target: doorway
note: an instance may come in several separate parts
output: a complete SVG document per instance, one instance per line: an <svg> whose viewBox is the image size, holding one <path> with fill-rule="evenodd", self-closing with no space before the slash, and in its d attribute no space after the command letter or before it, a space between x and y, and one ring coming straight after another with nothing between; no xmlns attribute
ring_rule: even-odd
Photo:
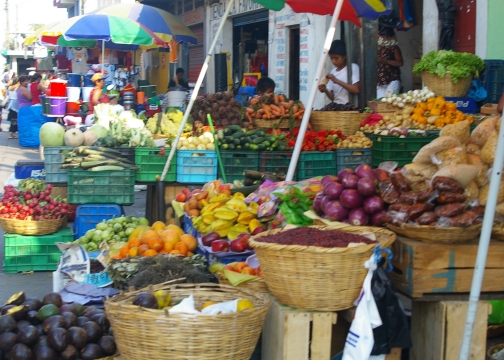
<svg viewBox="0 0 504 360"><path fill-rule="evenodd" d="M289 81L289 98L293 100L299 100L300 94L300 28L290 28L289 39Z"/></svg>

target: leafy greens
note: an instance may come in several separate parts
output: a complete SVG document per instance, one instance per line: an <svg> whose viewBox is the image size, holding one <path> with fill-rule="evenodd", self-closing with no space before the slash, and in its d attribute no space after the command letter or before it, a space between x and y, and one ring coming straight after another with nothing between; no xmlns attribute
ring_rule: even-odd
<svg viewBox="0 0 504 360"><path fill-rule="evenodd" d="M451 74L451 79L453 83L457 83L459 78L465 78L470 76L479 77L479 72L483 70L485 65L483 60L476 55L468 53L455 52L444 50L432 51L424 55L418 63L413 67L413 72L417 74L428 71L432 74L442 78L447 74Z"/></svg>

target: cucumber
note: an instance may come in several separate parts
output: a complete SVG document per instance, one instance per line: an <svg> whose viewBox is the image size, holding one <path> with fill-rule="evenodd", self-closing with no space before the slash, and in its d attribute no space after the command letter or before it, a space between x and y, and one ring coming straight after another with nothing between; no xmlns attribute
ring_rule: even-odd
<svg viewBox="0 0 504 360"><path fill-rule="evenodd" d="M278 140L276 140L272 143L271 148L274 149L280 145L278 144L280 144Z"/></svg>
<svg viewBox="0 0 504 360"><path fill-rule="evenodd" d="M253 129L255 130L250 130L245 132L246 137L247 136L251 136L259 132L261 130L257 129Z"/></svg>
<svg viewBox="0 0 504 360"><path fill-rule="evenodd" d="M259 144L258 147L259 151L264 151L266 150L266 146L262 145L264 144Z"/></svg>
<svg viewBox="0 0 504 360"><path fill-rule="evenodd" d="M243 129L238 125L230 125L226 127L225 130L228 130L234 133L235 132L240 131Z"/></svg>
<svg viewBox="0 0 504 360"><path fill-rule="evenodd" d="M236 146L240 145L240 139L234 139L233 144Z"/></svg>
<svg viewBox="0 0 504 360"><path fill-rule="evenodd" d="M259 144L267 140L266 139L265 137L259 137L253 140L252 141L253 144Z"/></svg>
<svg viewBox="0 0 504 360"><path fill-rule="evenodd" d="M271 146L270 142L266 141L263 142L259 145L262 145L266 147L270 147Z"/></svg>
<svg viewBox="0 0 504 360"><path fill-rule="evenodd" d="M244 143L246 144L243 144L244 149L249 150L250 148L250 144L248 143Z"/></svg>
<svg viewBox="0 0 504 360"><path fill-rule="evenodd" d="M252 151L258 151L259 149L258 145L254 144L246 144L248 145L248 149Z"/></svg>
<svg viewBox="0 0 504 360"><path fill-rule="evenodd" d="M223 142L226 143L232 143L234 139L230 136L226 136L225 138L224 136Z"/></svg>
<svg viewBox="0 0 504 360"><path fill-rule="evenodd" d="M238 139L244 136L245 134L244 132L240 131L235 133L231 136L234 139Z"/></svg>
<svg viewBox="0 0 504 360"><path fill-rule="evenodd" d="M281 145L277 147L276 150L279 151L284 151L286 150L286 146L285 145Z"/></svg>
<svg viewBox="0 0 504 360"><path fill-rule="evenodd" d="M280 140L284 140L286 136L285 134L282 134L278 136L279 141Z"/></svg>
<svg viewBox="0 0 504 360"><path fill-rule="evenodd" d="M262 130L261 129L258 133L257 131L257 135L261 137L266 135L266 132Z"/></svg>
<svg viewBox="0 0 504 360"><path fill-rule="evenodd" d="M260 172L256 171L249 170L245 170L243 174L244 177L247 178L254 180L260 180L263 176L264 174Z"/></svg>
<svg viewBox="0 0 504 360"><path fill-rule="evenodd" d="M248 137L245 136L240 139L240 144L243 145L244 145L251 142L251 139Z"/></svg>
<svg viewBox="0 0 504 360"><path fill-rule="evenodd" d="M229 145L225 143L221 145L223 146L221 147L223 150L227 150L229 147Z"/></svg>
<svg viewBox="0 0 504 360"><path fill-rule="evenodd" d="M230 136L235 132L229 129L225 128L223 131L223 135L226 136Z"/></svg>
<svg viewBox="0 0 504 360"><path fill-rule="evenodd" d="M228 146L228 150L235 150L235 145L233 144L229 144Z"/></svg>
<svg viewBox="0 0 504 360"><path fill-rule="evenodd" d="M242 146L241 145L237 145L236 148L238 150L242 150Z"/></svg>

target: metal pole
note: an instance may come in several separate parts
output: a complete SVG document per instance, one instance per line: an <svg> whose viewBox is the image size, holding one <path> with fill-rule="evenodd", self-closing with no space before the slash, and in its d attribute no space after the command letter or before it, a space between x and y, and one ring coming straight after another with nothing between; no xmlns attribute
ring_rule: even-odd
<svg viewBox="0 0 504 360"><path fill-rule="evenodd" d="M10 50L10 35L9 16L9 0L4 0L6 1L5 4L6 20L5 37L5 48L6 50Z"/></svg>
<svg viewBox="0 0 504 360"><path fill-rule="evenodd" d="M496 207L504 160L504 126L500 126L498 141L492 171L488 196L484 214L483 225L479 243L471 289L468 305L468 308L461 347L460 351L459 360L468 360L472 339L474 325L485 268Z"/></svg>
<svg viewBox="0 0 504 360"><path fill-rule="evenodd" d="M222 32L226 21L230 12L234 5L234 0L230 0L214 38L212 43L209 49L204 63L201 70L194 89L191 95L189 103L186 109L176 137L172 143L170 153L161 176L160 181L164 181L177 147L179 140L189 116L202 84L208 69L209 64L215 49L215 47ZM343 0L337 0L341 2Z"/></svg>
<svg viewBox="0 0 504 360"><path fill-rule="evenodd" d="M318 64L310 93L298 135L287 174L286 180L291 182L294 176L302 145L311 114L316 95L317 95L318 85L320 80L331 43L334 38L336 27L344 0L338 0L336 4L330 26L326 36L323 52Z"/></svg>

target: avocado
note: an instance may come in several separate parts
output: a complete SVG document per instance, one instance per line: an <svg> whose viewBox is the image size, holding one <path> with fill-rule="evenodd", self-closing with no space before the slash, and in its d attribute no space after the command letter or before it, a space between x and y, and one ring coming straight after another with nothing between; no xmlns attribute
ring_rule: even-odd
<svg viewBox="0 0 504 360"><path fill-rule="evenodd" d="M17 331L18 333L20 329L27 326L31 325L31 323L29 321L25 320L22 320L18 321L16 325Z"/></svg>
<svg viewBox="0 0 504 360"><path fill-rule="evenodd" d="M64 312L60 315L64 318L65 322L65 328L67 329L73 326L76 326L77 324L77 317L74 313L70 312Z"/></svg>
<svg viewBox="0 0 504 360"><path fill-rule="evenodd" d="M80 327L85 323L89 321L90 321L88 317L82 316L81 316L77 318L77 326Z"/></svg>
<svg viewBox="0 0 504 360"><path fill-rule="evenodd" d="M77 316L78 316L78 313L77 308L72 305L68 304L64 304L66 305L62 305L59 309L60 313L68 312L72 312L73 313Z"/></svg>
<svg viewBox="0 0 504 360"><path fill-rule="evenodd" d="M32 353L29 347L23 344L17 343L19 344L14 345L7 355L7 360L32 360Z"/></svg>
<svg viewBox="0 0 504 360"><path fill-rule="evenodd" d="M77 316L82 316L84 312L85 308L82 304L78 303L74 303L72 304L77 310Z"/></svg>
<svg viewBox="0 0 504 360"><path fill-rule="evenodd" d="M37 299L33 298L30 298L23 302L22 305L27 305L29 311L34 310L38 311L43 305L41 301Z"/></svg>
<svg viewBox="0 0 504 360"><path fill-rule="evenodd" d="M35 359L38 360L52 360L57 359L57 354L55 350L51 348L48 344L37 346L34 349Z"/></svg>
<svg viewBox="0 0 504 360"><path fill-rule="evenodd" d="M100 346L103 351L104 355L110 356L115 354L117 349L116 346L114 338L111 336L103 336L98 340L98 345Z"/></svg>
<svg viewBox="0 0 504 360"><path fill-rule="evenodd" d="M20 306L15 306L8 310L6 314L9 315L11 315L16 321L23 320L26 316L28 312L28 306L24 305L18 305Z"/></svg>
<svg viewBox="0 0 504 360"><path fill-rule="evenodd" d="M149 293L144 292L139 294L135 297L133 301L133 305L141 306L142 307L154 309L158 309L158 304L156 299L154 295L150 293Z"/></svg>
<svg viewBox="0 0 504 360"><path fill-rule="evenodd" d="M39 319L43 322L48 318L55 315L60 315L59 308L57 307L53 304L48 304L43 306L38 310L38 315Z"/></svg>
<svg viewBox="0 0 504 360"><path fill-rule="evenodd" d="M44 346L49 346L49 341L48 343L47 336L45 335L41 335L38 340L36 344L35 343L35 347Z"/></svg>
<svg viewBox="0 0 504 360"><path fill-rule="evenodd" d="M101 314L96 314L89 319L99 325L104 335L105 334L106 334L110 325L110 324L106 316L107 315L103 313Z"/></svg>
<svg viewBox="0 0 504 360"><path fill-rule="evenodd" d="M10 297L5 304L6 305L20 305L26 300L26 296L24 292L22 291L20 292L15 294Z"/></svg>
<svg viewBox="0 0 504 360"><path fill-rule="evenodd" d="M82 328L86 333L87 334L88 342L95 343L97 342L102 335L102 331L100 326L94 322L90 321L89 321L82 326Z"/></svg>
<svg viewBox="0 0 504 360"><path fill-rule="evenodd" d="M87 312L85 316L90 319L93 318L91 317L97 314L105 314L105 312L104 311L100 309L95 309L97 310L94 310Z"/></svg>
<svg viewBox="0 0 504 360"><path fill-rule="evenodd" d="M43 324L40 324L36 325L36 326L40 334L44 334L45 333L43 328Z"/></svg>
<svg viewBox="0 0 504 360"><path fill-rule="evenodd" d="M77 349L73 346L72 345L68 345L62 353L61 351L60 358L63 360L77 360L78 358L78 353Z"/></svg>
<svg viewBox="0 0 504 360"><path fill-rule="evenodd" d="M30 310L27 315L26 318L32 325L36 325L40 324L40 320L38 317L38 312L35 310Z"/></svg>
<svg viewBox="0 0 504 360"><path fill-rule="evenodd" d="M97 307L93 306L92 306L85 308L85 310L83 311L83 315L81 316L87 316L87 314L91 311L97 310Z"/></svg>
<svg viewBox="0 0 504 360"><path fill-rule="evenodd" d="M15 333L11 332L6 332L0 335L0 350L6 352L10 351L13 346L17 343L17 336Z"/></svg>
<svg viewBox="0 0 504 360"><path fill-rule="evenodd" d="M42 301L43 305L52 304L59 308L60 307L64 304L63 303L61 296L57 293L53 292L45 295Z"/></svg>
<svg viewBox="0 0 504 360"><path fill-rule="evenodd" d="M100 346L96 344L88 344L82 349L81 354L82 359L87 360L93 360L98 359L103 357L103 352Z"/></svg>
<svg viewBox="0 0 504 360"><path fill-rule="evenodd" d="M73 345L74 346L79 350L80 350L86 345L87 341L87 334L85 330L79 327L72 327L68 329L68 336L69 344Z"/></svg>
<svg viewBox="0 0 504 360"><path fill-rule="evenodd" d="M6 315L8 311L14 307L16 306L14 305L5 305L7 306L3 306L1 311L1 315Z"/></svg>
<svg viewBox="0 0 504 360"><path fill-rule="evenodd" d="M0 317L0 334L7 332L13 331L16 327L16 322L12 316L8 315L3 315L1 316Z"/></svg>
<svg viewBox="0 0 504 360"><path fill-rule="evenodd" d="M29 346L36 344L40 336L38 330L35 326L31 325L19 329L18 334L18 342L26 345Z"/></svg>
<svg viewBox="0 0 504 360"><path fill-rule="evenodd" d="M56 351L61 352L67 347L68 343L68 334L66 329L58 327L59 328L53 328L48 332L47 337L49 343L51 347L55 349Z"/></svg>
<svg viewBox="0 0 504 360"><path fill-rule="evenodd" d="M63 317L59 315L55 315L45 320L43 324L42 324L44 332L45 333L47 334L51 329L56 328L64 328L66 324L66 323Z"/></svg>

